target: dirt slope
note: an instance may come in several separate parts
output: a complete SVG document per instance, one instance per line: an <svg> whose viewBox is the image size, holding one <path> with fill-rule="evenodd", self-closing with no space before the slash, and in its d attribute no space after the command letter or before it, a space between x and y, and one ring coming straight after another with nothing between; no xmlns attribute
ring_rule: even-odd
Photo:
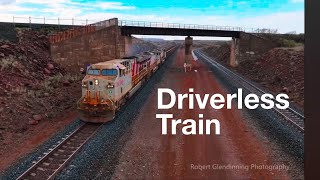
<svg viewBox="0 0 320 180"><path fill-rule="evenodd" d="M234 68L233 69L243 75L269 89L275 93L287 93L292 101L298 104L302 109L304 105L304 47L296 47L294 48L274 48L258 57L256 61L249 61L241 62L238 67ZM207 54L223 64L231 68L228 63L230 55L230 49L225 45L223 46L213 46L209 48L205 48L204 51Z"/></svg>
<svg viewBox="0 0 320 180"><path fill-rule="evenodd" d="M0 157L3 161L0 164L0 171L12 162L6 159L12 154L20 154L15 152L20 150L17 147L33 137L43 134L42 140L36 143L40 143L50 136L59 129L61 129L65 124L58 125L63 117L75 109L76 100L81 96L81 89L78 85L82 75L68 74L66 70L54 63L49 54L49 43L46 34L39 32L25 30L18 32L18 42L1 41L0 44ZM41 130L35 125L42 126ZM26 152L31 149L24 148ZM51 134L42 132L51 132Z"/></svg>

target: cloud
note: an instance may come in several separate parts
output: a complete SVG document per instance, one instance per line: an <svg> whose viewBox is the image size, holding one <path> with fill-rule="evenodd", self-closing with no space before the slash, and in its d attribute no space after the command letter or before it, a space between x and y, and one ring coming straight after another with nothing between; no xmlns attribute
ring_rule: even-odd
<svg viewBox="0 0 320 180"><path fill-rule="evenodd" d="M123 3L119 2L100 2L94 5L95 6L102 9L106 10L107 9L123 10L135 9L135 6L124 6Z"/></svg>
<svg viewBox="0 0 320 180"><path fill-rule="evenodd" d="M304 3L304 0L290 0L291 3Z"/></svg>
<svg viewBox="0 0 320 180"><path fill-rule="evenodd" d="M2 4L0 7L0 12L31 12L35 10L35 8L27 8L19 6L12 4Z"/></svg>
<svg viewBox="0 0 320 180"><path fill-rule="evenodd" d="M6 5L10 4L15 3L15 0L0 0L0 5Z"/></svg>

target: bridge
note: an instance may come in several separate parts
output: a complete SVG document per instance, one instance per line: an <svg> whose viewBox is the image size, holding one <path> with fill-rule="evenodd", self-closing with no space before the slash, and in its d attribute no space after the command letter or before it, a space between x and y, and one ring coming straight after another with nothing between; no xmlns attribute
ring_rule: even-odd
<svg viewBox="0 0 320 180"><path fill-rule="evenodd" d="M138 35L159 35L182 36L200 36L223 37L234 37L239 38L240 32L243 29L239 27L223 26L202 25L190 24L169 23L155 22L133 21L120 20L118 25L121 29L121 34L126 36L135 34Z"/></svg>
<svg viewBox="0 0 320 180"><path fill-rule="evenodd" d="M92 24L49 35L49 39L51 43L51 54L55 61L56 61L70 67L79 67L84 66L84 64L100 62L132 55L131 49L132 41L132 35L159 35L182 36L186 36L185 44L187 49L186 53L187 57L191 54L192 36L230 37L232 38L230 46L230 60L229 62L231 66L237 66L242 59L251 58L247 56L255 52L268 50L276 46L273 42L263 39L252 33L245 32L243 28L238 27L205 25L185 24L154 22L132 21L119 20L115 18Z"/></svg>

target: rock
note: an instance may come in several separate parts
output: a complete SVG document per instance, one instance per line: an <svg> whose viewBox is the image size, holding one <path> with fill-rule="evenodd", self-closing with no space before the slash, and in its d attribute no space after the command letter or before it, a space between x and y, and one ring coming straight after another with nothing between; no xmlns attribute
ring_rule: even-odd
<svg viewBox="0 0 320 180"><path fill-rule="evenodd" d="M47 97L51 94L48 93L44 93L44 96Z"/></svg>
<svg viewBox="0 0 320 180"><path fill-rule="evenodd" d="M42 120L43 116L42 118L42 115L38 115L40 114L36 115L33 115L33 119L36 121L38 121Z"/></svg>
<svg viewBox="0 0 320 180"><path fill-rule="evenodd" d="M47 69L52 70L54 69L54 65L50 63L47 64Z"/></svg>
<svg viewBox="0 0 320 180"><path fill-rule="evenodd" d="M45 75L46 74L51 74L51 71L46 68L44 68Z"/></svg>
<svg viewBox="0 0 320 180"><path fill-rule="evenodd" d="M7 45L2 45L1 48L9 48L11 46Z"/></svg>
<svg viewBox="0 0 320 180"><path fill-rule="evenodd" d="M63 86L70 86L70 82L67 80L63 82Z"/></svg>
<svg viewBox="0 0 320 180"><path fill-rule="evenodd" d="M37 125L38 123L38 121L31 119L33 120L29 120L28 124L31 125Z"/></svg>
<svg viewBox="0 0 320 180"><path fill-rule="evenodd" d="M288 88L287 87L283 87L283 90L282 88L281 92L288 93L290 92Z"/></svg>
<svg viewBox="0 0 320 180"><path fill-rule="evenodd" d="M4 53L0 53L0 57L4 57L5 56Z"/></svg>

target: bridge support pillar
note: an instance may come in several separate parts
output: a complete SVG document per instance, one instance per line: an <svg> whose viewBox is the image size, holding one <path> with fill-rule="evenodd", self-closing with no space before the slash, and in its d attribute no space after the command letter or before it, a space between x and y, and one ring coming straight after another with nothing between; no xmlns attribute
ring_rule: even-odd
<svg viewBox="0 0 320 180"><path fill-rule="evenodd" d="M231 46L230 50L231 48L230 57L230 66L234 67L238 66L239 62L238 64L239 46L239 40L241 40L233 37L231 41Z"/></svg>
<svg viewBox="0 0 320 180"><path fill-rule="evenodd" d="M185 38L185 63L189 64L191 59L192 59L192 55L191 51L193 42L193 38L189 36Z"/></svg>

